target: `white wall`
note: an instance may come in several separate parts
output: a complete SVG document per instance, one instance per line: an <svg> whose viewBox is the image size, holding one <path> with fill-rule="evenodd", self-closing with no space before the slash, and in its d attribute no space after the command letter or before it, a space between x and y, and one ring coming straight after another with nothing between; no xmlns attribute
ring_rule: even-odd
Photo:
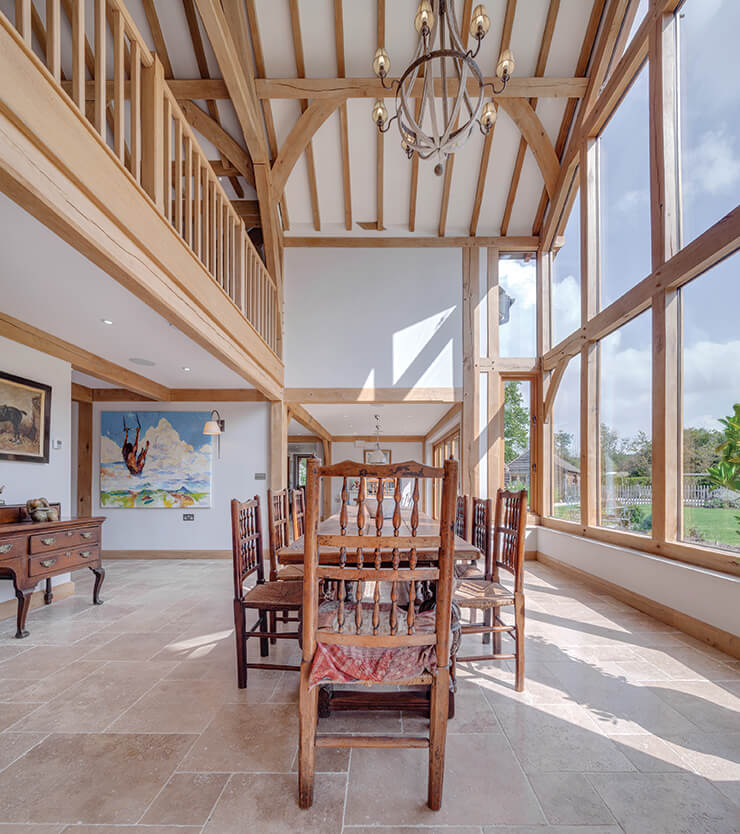
<svg viewBox="0 0 740 834"><path fill-rule="evenodd" d="M670 607L735 635L740 635L740 578L653 555L538 526L536 549L548 556Z"/></svg>
<svg viewBox="0 0 740 834"><path fill-rule="evenodd" d="M6 504L23 504L30 498L45 496L49 501L61 501L63 517L69 517L74 511L71 501L70 487L71 435L71 364L4 338L0 337L0 370L52 386L51 401L50 447L49 464L0 460L0 485L5 485L2 497ZM0 585L0 602L14 598L11 582L3 581ZM68 573L54 579L53 585L70 580ZM53 448L54 440L62 440L62 448L57 450Z"/></svg>
<svg viewBox="0 0 740 834"><path fill-rule="evenodd" d="M218 410L225 421L225 431L221 438L221 460L214 450L213 495L212 507L205 509L163 509L159 508L129 509L101 508L99 502L100 416L103 411L208 411L211 405L202 403L120 402L93 405L93 512L107 517L103 529L103 550L231 550L230 503L232 498L247 499L259 494L264 514L268 480L255 480L255 473L269 473L269 403L217 403ZM195 522L182 521L183 512L195 513Z"/></svg>
<svg viewBox="0 0 740 834"><path fill-rule="evenodd" d="M422 442L386 443L381 441L381 448L391 450L391 462L395 464L408 461L415 461L420 462L422 458ZM373 444L363 444L357 448L354 443L344 442L332 443L332 463L337 463L347 460L352 461L363 462L365 449L373 448ZM339 491L341 487L341 481L335 477L332 481L332 512L339 512L341 501Z"/></svg>
<svg viewBox="0 0 740 834"><path fill-rule="evenodd" d="M364 249L288 248L285 254L285 367L287 387L429 387L462 385L461 253L459 249Z"/></svg>

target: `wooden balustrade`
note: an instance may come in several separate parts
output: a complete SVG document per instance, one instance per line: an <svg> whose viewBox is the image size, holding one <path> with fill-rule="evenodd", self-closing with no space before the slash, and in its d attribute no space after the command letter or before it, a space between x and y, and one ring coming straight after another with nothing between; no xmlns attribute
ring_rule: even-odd
<svg viewBox="0 0 740 834"><path fill-rule="evenodd" d="M238 216L165 79L158 59L149 50L124 5L118 0L93 0L92 20L86 14L86 0L45 0L45 19L30 0L16 0L14 25L26 44L44 63L58 86L90 123L134 181L149 195L162 215L193 254L275 353L280 351L280 309L276 284L249 238L243 220ZM62 13L69 19L69 28L62 26ZM106 53L112 42L112 62ZM112 79L106 75L112 65ZM92 44L86 33L92 32Z"/></svg>

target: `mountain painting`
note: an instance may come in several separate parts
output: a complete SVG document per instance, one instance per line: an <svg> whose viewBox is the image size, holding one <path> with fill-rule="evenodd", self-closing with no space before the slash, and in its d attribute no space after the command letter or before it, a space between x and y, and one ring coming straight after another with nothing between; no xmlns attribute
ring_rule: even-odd
<svg viewBox="0 0 740 834"><path fill-rule="evenodd" d="M100 507L123 508L163 508L174 509L210 507L212 498L212 439L202 434L204 424L209 417L209 412L167 412L145 411L130 412L113 411L101 413L100 476Z"/></svg>

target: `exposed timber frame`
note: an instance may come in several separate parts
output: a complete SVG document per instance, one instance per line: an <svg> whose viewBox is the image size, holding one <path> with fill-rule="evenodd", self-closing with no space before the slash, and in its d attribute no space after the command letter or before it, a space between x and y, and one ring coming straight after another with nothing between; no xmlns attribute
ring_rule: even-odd
<svg viewBox="0 0 740 834"><path fill-rule="evenodd" d="M563 157L558 185L541 232L543 252L564 226L573 196L570 182L575 174L580 192L582 326L552 348L542 344L543 416L547 416L558 395L553 391L572 356L581 355L581 523L551 518L551 506L545 501L544 526L740 576L740 558L731 552L682 542L681 516L682 428L680 421L680 345L679 289L740 248L740 205L685 246L680 246L678 182L675 51L675 15L680 0L655 0L623 54L624 33L618 19L634 13L635 5L625 0L617 0L606 7L588 90ZM652 466L653 522L650 536L600 526L599 384L599 341L650 308L652 325ZM651 272L608 306L600 309L598 173L598 136L648 59L649 89ZM611 56L617 43L616 62ZM603 83L610 63L612 71ZM552 453L551 442L544 452Z"/></svg>

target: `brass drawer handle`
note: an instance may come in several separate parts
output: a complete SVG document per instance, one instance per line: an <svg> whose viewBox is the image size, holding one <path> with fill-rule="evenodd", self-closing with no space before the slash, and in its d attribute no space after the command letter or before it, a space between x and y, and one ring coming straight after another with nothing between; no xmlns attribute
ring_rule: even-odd
<svg viewBox="0 0 740 834"><path fill-rule="evenodd" d="M8 543L0 545L0 553L6 553L10 551L12 547L12 544Z"/></svg>
<svg viewBox="0 0 740 834"><path fill-rule="evenodd" d="M84 552L80 552L80 556L84 559L88 559L89 558L93 555L91 551L82 551Z"/></svg>
<svg viewBox="0 0 740 834"><path fill-rule="evenodd" d="M89 531L85 531L81 533L81 537L85 539L91 539L93 536L93 532Z"/></svg>
<svg viewBox="0 0 740 834"><path fill-rule="evenodd" d="M45 568L48 568L52 566L56 563L56 559L47 559L49 560L44 560L40 561L40 565Z"/></svg>
<svg viewBox="0 0 740 834"><path fill-rule="evenodd" d="M45 546L50 546L56 543L56 537L47 537L41 539L42 544L47 545Z"/></svg>

